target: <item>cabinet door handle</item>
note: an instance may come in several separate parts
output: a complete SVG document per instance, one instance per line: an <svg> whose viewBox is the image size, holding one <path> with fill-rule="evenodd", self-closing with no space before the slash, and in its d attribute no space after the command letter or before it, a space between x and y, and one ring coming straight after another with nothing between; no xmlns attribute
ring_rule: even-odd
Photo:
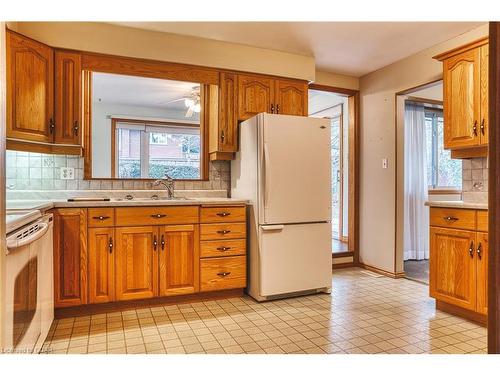
<svg viewBox="0 0 500 375"><path fill-rule="evenodd" d="M163 251L165 248L165 241L164 236L162 233L161 240L161 247Z"/></svg>
<svg viewBox="0 0 500 375"><path fill-rule="evenodd" d="M52 117L51 119L50 117L49 122L49 128L50 134L53 134L54 132L55 127L55 123Z"/></svg>
<svg viewBox="0 0 500 375"><path fill-rule="evenodd" d="M157 246L158 244L156 235L154 235L153 242L153 246L155 251L157 250Z"/></svg>
<svg viewBox="0 0 500 375"><path fill-rule="evenodd" d="M93 219L96 220L102 220L100 221L106 220L110 218L109 216L94 216Z"/></svg>
<svg viewBox="0 0 500 375"><path fill-rule="evenodd" d="M444 220L448 222L454 222L459 220L459 219L455 217L447 216L448 217L443 217Z"/></svg>
<svg viewBox="0 0 500 375"><path fill-rule="evenodd" d="M473 132L474 136L477 136L478 135L477 130L477 120L475 120L474 123L473 128Z"/></svg>
<svg viewBox="0 0 500 375"><path fill-rule="evenodd" d="M276 106L276 113L279 114L280 110L280 106L278 103Z"/></svg>
<svg viewBox="0 0 500 375"><path fill-rule="evenodd" d="M77 137L79 129L78 122L79 121L75 121L74 123L73 130L74 133Z"/></svg>
<svg viewBox="0 0 500 375"><path fill-rule="evenodd" d="M220 272L216 274L221 277L225 277L231 274L231 272Z"/></svg>
<svg viewBox="0 0 500 375"><path fill-rule="evenodd" d="M112 253L113 245L113 241L112 237L110 237L108 247L109 245L109 251L110 255Z"/></svg>
<svg viewBox="0 0 500 375"><path fill-rule="evenodd" d="M222 217L225 217L230 215L232 213L228 212L219 212L215 215Z"/></svg>
<svg viewBox="0 0 500 375"><path fill-rule="evenodd" d="M472 259L474 255L474 241L471 241L469 249L469 254Z"/></svg>
<svg viewBox="0 0 500 375"><path fill-rule="evenodd" d="M485 127L484 122L485 124L485 119L483 118L481 122L480 128L482 136L483 135L485 135Z"/></svg>
<svg viewBox="0 0 500 375"><path fill-rule="evenodd" d="M274 104L271 104L271 113L274 113L275 109Z"/></svg>
<svg viewBox="0 0 500 375"><path fill-rule="evenodd" d="M157 219L162 218L163 218L167 216L166 214L151 214L153 215L149 215L153 218L159 218Z"/></svg>
<svg viewBox="0 0 500 375"><path fill-rule="evenodd" d="M220 230L216 232L219 234L220 234L224 235L231 232L230 230Z"/></svg>
<svg viewBox="0 0 500 375"><path fill-rule="evenodd" d="M227 251L231 249L231 247L227 247L223 246L221 247L219 247L216 249L220 251L223 252Z"/></svg>
<svg viewBox="0 0 500 375"><path fill-rule="evenodd" d="M479 259L480 261L482 258L482 245L483 244L479 243L476 251Z"/></svg>
<svg viewBox="0 0 500 375"><path fill-rule="evenodd" d="M225 137L225 135L224 130L221 130L221 137L220 135L221 139L221 142L224 143Z"/></svg>

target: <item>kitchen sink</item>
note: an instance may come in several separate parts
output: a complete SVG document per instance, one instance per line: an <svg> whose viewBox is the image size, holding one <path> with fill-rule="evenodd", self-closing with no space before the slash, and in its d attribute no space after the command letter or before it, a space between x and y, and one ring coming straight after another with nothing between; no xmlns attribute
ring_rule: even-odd
<svg viewBox="0 0 500 375"><path fill-rule="evenodd" d="M142 202L167 201L182 201L191 200L190 198L182 197L175 197L171 198L165 197L151 196L153 197L133 197L117 198L113 198L112 201L121 201Z"/></svg>

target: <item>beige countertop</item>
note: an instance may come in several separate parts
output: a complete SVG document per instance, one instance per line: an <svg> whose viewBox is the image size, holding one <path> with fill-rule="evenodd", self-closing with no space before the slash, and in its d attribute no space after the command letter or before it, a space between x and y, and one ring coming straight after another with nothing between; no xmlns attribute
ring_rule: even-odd
<svg viewBox="0 0 500 375"><path fill-rule="evenodd" d="M475 202L453 201L428 201L424 204L427 206L432 207L455 208L470 209L487 210L488 208L488 204L483 202Z"/></svg>

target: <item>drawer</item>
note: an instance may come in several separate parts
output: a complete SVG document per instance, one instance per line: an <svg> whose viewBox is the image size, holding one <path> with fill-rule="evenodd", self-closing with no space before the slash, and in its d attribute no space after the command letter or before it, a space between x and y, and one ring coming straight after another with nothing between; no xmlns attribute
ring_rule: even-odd
<svg viewBox="0 0 500 375"><path fill-rule="evenodd" d="M235 240L230 240L208 241L202 241L200 245L200 257L218 257L225 256L246 255L246 239L237 239Z"/></svg>
<svg viewBox="0 0 500 375"><path fill-rule="evenodd" d="M246 238L246 223L222 223L218 224L201 224L200 227L200 240L212 240L235 239L242 239Z"/></svg>
<svg viewBox="0 0 500 375"><path fill-rule="evenodd" d="M471 209L460 209L450 208L432 207L430 211L430 225L434 226L459 229L472 230L476 230L476 211Z"/></svg>
<svg viewBox="0 0 500 375"><path fill-rule="evenodd" d="M200 291L210 291L227 289L242 288L246 287L246 256L232 256L234 257L229 257L205 259L200 260Z"/></svg>
<svg viewBox="0 0 500 375"><path fill-rule="evenodd" d="M198 206L173 206L169 207L128 207L116 208L115 213L115 218L116 226L130 226L153 225L184 224L191 224L198 223L199 217L199 210Z"/></svg>
<svg viewBox="0 0 500 375"><path fill-rule="evenodd" d="M488 232L488 211L486 210L478 210L477 213L477 230L483 232Z"/></svg>
<svg viewBox="0 0 500 375"><path fill-rule="evenodd" d="M200 214L200 222L203 223L235 222L246 222L246 206L233 206L229 207L225 206L221 206L219 207L202 207Z"/></svg>
<svg viewBox="0 0 500 375"><path fill-rule="evenodd" d="M88 208L88 227L110 227L114 226L115 215L114 214L114 208L104 207L106 208Z"/></svg>

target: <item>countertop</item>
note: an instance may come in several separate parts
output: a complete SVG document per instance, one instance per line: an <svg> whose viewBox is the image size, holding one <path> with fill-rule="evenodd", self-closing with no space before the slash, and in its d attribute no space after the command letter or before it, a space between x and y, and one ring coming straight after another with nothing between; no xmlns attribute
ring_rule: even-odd
<svg viewBox="0 0 500 375"><path fill-rule="evenodd" d="M488 204L483 202L475 202L453 201L428 201L424 204L427 206L432 207L455 208L470 209L487 210L488 208Z"/></svg>

